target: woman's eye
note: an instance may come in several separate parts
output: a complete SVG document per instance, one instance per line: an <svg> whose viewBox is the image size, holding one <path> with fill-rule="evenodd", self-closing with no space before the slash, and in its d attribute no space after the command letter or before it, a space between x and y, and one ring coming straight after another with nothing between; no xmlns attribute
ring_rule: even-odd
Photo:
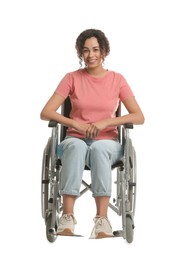
<svg viewBox="0 0 183 260"><path fill-rule="evenodd" d="M85 49L84 48L83 53L87 54L85 53L88 53L88 51L89 50Z"/></svg>

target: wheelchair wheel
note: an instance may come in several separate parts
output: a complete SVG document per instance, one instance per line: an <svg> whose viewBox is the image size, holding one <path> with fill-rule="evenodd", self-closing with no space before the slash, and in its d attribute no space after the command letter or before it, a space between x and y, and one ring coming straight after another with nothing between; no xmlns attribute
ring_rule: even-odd
<svg viewBox="0 0 183 260"><path fill-rule="evenodd" d="M130 204L130 210L133 216L134 216L135 212L136 198L136 184L137 180L136 173L136 154L133 146L131 140L130 141L130 153L129 157L130 163L130 172L129 189L128 197Z"/></svg>
<svg viewBox="0 0 183 260"><path fill-rule="evenodd" d="M47 220L46 221L46 235L47 239L49 242L53 242L57 239L57 235L54 231L53 229L52 231L52 216L51 212L48 216ZM55 231L57 228L57 223L55 223Z"/></svg>
<svg viewBox="0 0 183 260"><path fill-rule="evenodd" d="M49 173L50 163L51 145L51 138L49 138L46 146L43 153L42 166L42 172L41 189L41 200L42 216L45 220L46 222L48 211L49 187Z"/></svg>
<svg viewBox="0 0 183 260"><path fill-rule="evenodd" d="M130 215L127 215L126 218L126 239L128 243L131 243L133 241L134 229L133 221Z"/></svg>

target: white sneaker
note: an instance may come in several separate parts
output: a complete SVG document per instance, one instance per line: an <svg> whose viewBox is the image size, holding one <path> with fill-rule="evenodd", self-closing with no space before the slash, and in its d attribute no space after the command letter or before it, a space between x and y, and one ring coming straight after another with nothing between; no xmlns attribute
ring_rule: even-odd
<svg viewBox="0 0 183 260"><path fill-rule="evenodd" d="M74 231L75 225L77 222L73 214L63 214L59 220L59 226L58 224L57 234L60 235L64 235L68 236L70 235L74 235Z"/></svg>
<svg viewBox="0 0 183 260"><path fill-rule="evenodd" d="M90 238L96 238L94 239L103 238L112 237L114 236L113 233L111 225L109 221L106 217L102 217L98 216L100 217L95 217L94 219L95 225L92 231Z"/></svg>

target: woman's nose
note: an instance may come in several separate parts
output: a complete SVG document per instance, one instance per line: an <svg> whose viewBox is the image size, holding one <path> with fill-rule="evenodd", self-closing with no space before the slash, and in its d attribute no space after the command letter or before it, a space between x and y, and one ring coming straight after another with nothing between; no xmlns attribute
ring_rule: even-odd
<svg viewBox="0 0 183 260"><path fill-rule="evenodd" d="M89 57L93 56L93 51L91 49L89 52Z"/></svg>

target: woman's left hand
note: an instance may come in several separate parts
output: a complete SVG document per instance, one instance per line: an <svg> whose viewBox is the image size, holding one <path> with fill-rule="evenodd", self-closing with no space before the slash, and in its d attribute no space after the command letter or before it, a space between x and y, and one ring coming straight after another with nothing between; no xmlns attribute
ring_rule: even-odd
<svg viewBox="0 0 183 260"><path fill-rule="evenodd" d="M107 127L106 120L104 120L90 124L87 130L86 131L86 138L93 139L97 137L101 131Z"/></svg>

